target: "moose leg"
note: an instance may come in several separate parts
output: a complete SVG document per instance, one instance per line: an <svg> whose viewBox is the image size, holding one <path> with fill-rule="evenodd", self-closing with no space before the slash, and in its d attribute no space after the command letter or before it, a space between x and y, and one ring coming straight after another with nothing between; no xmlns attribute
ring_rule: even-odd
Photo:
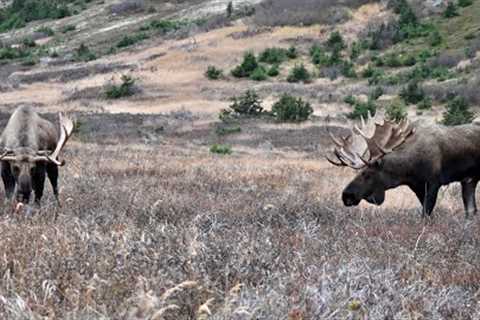
<svg viewBox="0 0 480 320"><path fill-rule="evenodd" d="M476 188L478 181L479 180L470 179L466 179L461 182L462 190L462 197L464 205L465 213L465 217L468 218L470 213L474 215L476 214L477 210L475 195Z"/></svg>
<svg viewBox="0 0 480 320"><path fill-rule="evenodd" d="M10 164L6 161L2 161L0 165L1 174L5 189L6 200L10 200L12 197L14 193L15 189L15 179L11 171L11 169Z"/></svg>
<svg viewBox="0 0 480 320"><path fill-rule="evenodd" d="M58 166L54 164L47 164L46 168L47 174L51 184L53 191L55 197L58 205L60 206L59 196L58 191Z"/></svg>
<svg viewBox="0 0 480 320"><path fill-rule="evenodd" d="M439 189L439 185L429 183L425 183L424 185L412 188L423 207L422 212L422 217L426 216L430 217L433 210L435 206L438 194Z"/></svg>
<svg viewBox="0 0 480 320"><path fill-rule="evenodd" d="M41 199L43 195L44 186L46 174L45 169L45 165L40 165L40 164L36 167L34 175L32 177L32 187L34 191L35 197L35 201L34 199L35 204L39 206L40 204Z"/></svg>

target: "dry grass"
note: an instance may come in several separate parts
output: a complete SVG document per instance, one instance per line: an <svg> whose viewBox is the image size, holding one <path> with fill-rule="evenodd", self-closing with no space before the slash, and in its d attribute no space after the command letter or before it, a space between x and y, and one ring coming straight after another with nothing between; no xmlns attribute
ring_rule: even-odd
<svg viewBox="0 0 480 320"><path fill-rule="evenodd" d="M352 319L417 318L470 319L478 317L479 261L480 230L477 221L465 222L459 206L458 188L447 189L431 223L424 225L421 221L412 195L404 190L388 193L386 206L379 208L367 206L345 210L338 199L341 188L352 175L351 171L332 169L320 161L244 155L221 157L209 155L205 149L184 149L168 144L157 147L126 145L122 147L72 143L66 156L69 162L61 174L63 209L54 209L51 194L46 197L41 212L29 217L11 214L9 205L0 220L0 317L6 319L222 319Z"/></svg>

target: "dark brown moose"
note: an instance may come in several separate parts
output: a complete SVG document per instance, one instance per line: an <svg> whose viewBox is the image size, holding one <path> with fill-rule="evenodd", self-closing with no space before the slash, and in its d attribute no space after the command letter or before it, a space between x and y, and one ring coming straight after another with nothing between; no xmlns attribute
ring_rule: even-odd
<svg viewBox="0 0 480 320"><path fill-rule="evenodd" d="M74 126L72 120L59 113L59 127L40 117L31 107L21 106L12 114L0 138L0 155L1 175L5 188L6 198L11 199L14 195L16 200L22 203L28 203L33 188L35 196L35 203L39 205L43 192L46 174L51 183L55 197L58 203L58 167L64 165L64 161L59 161L58 156L72 132Z"/></svg>
<svg viewBox="0 0 480 320"><path fill-rule="evenodd" d="M373 204L380 205L385 201L385 191L403 185L408 186L416 195L423 207L422 215L430 216L435 206L438 192L440 187L455 182L461 182L462 194L466 218L470 214L476 214L477 210L475 196L475 190L480 177L480 124L469 124L450 127L439 125L413 125L407 120L396 123L384 120L382 116L369 117L366 124L363 118L361 128L355 125L348 137L336 137L330 134L335 146L333 153L327 154L327 160L336 166L347 166L360 171L344 190L342 196L343 203L347 206L357 206L363 199Z"/></svg>

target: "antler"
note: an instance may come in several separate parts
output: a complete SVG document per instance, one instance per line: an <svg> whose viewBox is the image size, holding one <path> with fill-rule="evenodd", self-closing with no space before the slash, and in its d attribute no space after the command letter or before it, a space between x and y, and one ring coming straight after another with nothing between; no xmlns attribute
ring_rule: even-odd
<svg viewBox="0 0 480 320"><path fill-rule="evenodd" d="M60 132L60 136L55 149L51 154L48 154L44 151L39 151L37 156L35 157L35 161L48 161L53 163L59 166L63 166L65 163L65 161L59 161L58 158L60 152L71 135L73 131L74 127L74 123L72 120L61 113L59 113Z"/></svg>
<svg viewBox="0 0 480 320"><path fill-rule="evenodd" d="M384 120L383 117L372 117L369 113L367 124L362 117L362 127L355 126L349 137L338 139L329 132L331 138L336 146L333 153L337 160L332 159L327 153L326 159L331 163L338 166L348 166L355 169L360 169L382 158L387 154L392 152L406 141L407 138L414 133L414 129L409 121L405 119L398 124L388 120Z"/></svg>

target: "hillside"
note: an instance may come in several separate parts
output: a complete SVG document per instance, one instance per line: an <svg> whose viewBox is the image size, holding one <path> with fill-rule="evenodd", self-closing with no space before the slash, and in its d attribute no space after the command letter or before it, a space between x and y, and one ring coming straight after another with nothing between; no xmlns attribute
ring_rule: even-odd
<svg viewBox="0 0 480 320"><path fill-rule="evenodd" d="M1 1L0 18L0 127L4 127L12 111L19 105L33 105L45 118L54 119L57 111L64 111L77 119L75 132L64 153L67 165L61 169L61 209L56 206L48 185L42 207L16 214L6 201L0 219L0 319L475 319L480 317L477 298L480 278L479 233L477 220L465 220L459 185L443 188L431 221L421 221L418 200L410 190L403 187L388 191L384 205L377 207L362 202L359 207L345 208L339 195L355 174L354 170L332 167L323 158L332 145L327 132L342 133L362 116L378 111L397 121L407 116L413 121L453 124L473 121L480 108L480 1L459 0L451 13L446 1L288 0L237 0L228 12L229 0L164 1L138 0L16 1ZM305 109L286 121L273 111L284 96Z"/></svg>

